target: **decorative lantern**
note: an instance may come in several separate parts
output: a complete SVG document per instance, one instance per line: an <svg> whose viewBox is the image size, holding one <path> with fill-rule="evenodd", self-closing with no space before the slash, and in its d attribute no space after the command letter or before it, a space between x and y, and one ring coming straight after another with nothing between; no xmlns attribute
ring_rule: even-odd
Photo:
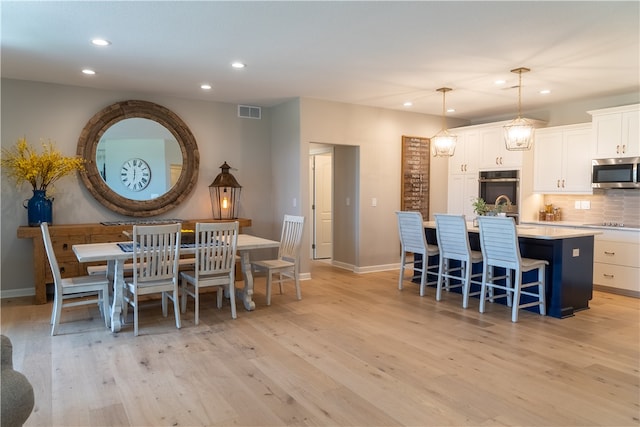
<svg viewBox="0 0 640 427"><path fill-rule="evenodd" d="M218 174L212 183L209 187L213 214L213 218L218 220L233 219L237 218L238 209L241 189L242 188L233 175L229 173L230 166L225 161L221 168L222 172Z"/></svg>

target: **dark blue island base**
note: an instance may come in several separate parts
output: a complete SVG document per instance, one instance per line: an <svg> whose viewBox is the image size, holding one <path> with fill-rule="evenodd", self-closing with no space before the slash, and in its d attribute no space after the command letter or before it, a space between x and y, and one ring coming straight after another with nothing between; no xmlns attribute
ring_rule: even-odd
<svg viewBox="0 0 640 427"><path fill-rule="evenodd" d="M549 264L546 268L546 297L547 315L552 317L561 318L573 316L576 311L584 310L589 308L589 302L592 298L593 283L594 235L588 236L548 239L523 237L519 238L521 253L523 257L547 260ZM471 249L480 250L479 237L477 232L469 231ZM436 234L434 228L425 228L427 241L432 244L436 243ZM524 274L524 282L535 280L537 273L534 271ZM417 283L421 282L419 276L414 276L412 281ZM538 307L531 307L526 309L538 313ZM472 285L472 291L478 289L479 285ZM496 302L506 304L503 297ZM415 254L416 260L421 260L421 255ZM459 292L459 288L453 291Z"/></svg>

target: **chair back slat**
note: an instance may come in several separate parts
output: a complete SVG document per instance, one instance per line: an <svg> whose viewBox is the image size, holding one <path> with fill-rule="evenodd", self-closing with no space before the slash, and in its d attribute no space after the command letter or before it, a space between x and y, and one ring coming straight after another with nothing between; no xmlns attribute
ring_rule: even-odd
<svg viewBox="0 0 640 427"><path fill-rule="evenodd" d="M178 269L178 265L181 236L181 224L154 225L135 225L133 228L133 240L135 249L133 255L134 280L137 282L143 282L172 279L176 277L176 273Z"/></svg>
<svg viewBox="0 0 640 427"><path fill-rule="evenodd" d="M423 222L423 218L420 212L404 211L397 212L399 234L403 252L426 253L427 245Z"/></svg>
<svg viewBox="0 0 640 427"><path fill-rule="evenodd" d="M480 230L480 235L481 249L488 263L492 265L506 268L515 269L520 265L521 261L520 251L514 218L508 217L494 217L482 216L478 218Z"/></svg>
<svg viewBox="0 0 640 427"><path fill-rule="evenodd" d="M56 296L62 296L62 291L61 287L62 279L59 267L53 246L52 240L50 234L48 227L48 223L42 221L41 228L45 249L54 280L54 283Z"/></svg>
<svg viewBox="0 0 640 427"><path fill-rule="evenodd" d="M226 222L224 223L196 223L195 249L196 253L195 267L197 276L220 274L226 274L233 273L235 268L235 259L237 247L237 238L239 227L239 222Z"/></svg>
<svg viewBox="0 0 640 427"><path fill-rule="evenodd" d="M436 226L436 233L441 256L454 259L467 258L471 251L467 231L465 216L461 215L435 214Z"/></svg>
<svg viewBox="0 0 640 427"><path fill-rule="evenodd" d="M302 216L285 215L284 218L280 243L278 254L278 259L294 262L298 259L300 246L303 234L304 222L304 217Z"/></svg>

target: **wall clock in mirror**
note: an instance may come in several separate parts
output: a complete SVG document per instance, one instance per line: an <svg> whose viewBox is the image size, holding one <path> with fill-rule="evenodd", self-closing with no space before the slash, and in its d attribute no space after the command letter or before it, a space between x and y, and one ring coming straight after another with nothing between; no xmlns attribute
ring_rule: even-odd
<svg viewBox="0 0 640 427"><path fill-rule="evenodd" d="M133 191L140 191L144 189L149 185L151 178L151 171L149 165L143 160L139 158L133 158L128 160L122 165L120 175L122 183L129 189Z"/></svg>

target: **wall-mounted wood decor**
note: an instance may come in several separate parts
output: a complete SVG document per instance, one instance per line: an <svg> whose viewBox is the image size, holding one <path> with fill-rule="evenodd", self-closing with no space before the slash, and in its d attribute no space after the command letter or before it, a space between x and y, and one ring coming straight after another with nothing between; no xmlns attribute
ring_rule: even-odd
<svg viewBox="0 0 640 427"><path fill-rule="evenodd" d="M402 163L401 204L401 210L406 211L420 211L426 221L429 217L429 204L430 146L430 142L429 138L406 136L402 136Z"/></svg>

